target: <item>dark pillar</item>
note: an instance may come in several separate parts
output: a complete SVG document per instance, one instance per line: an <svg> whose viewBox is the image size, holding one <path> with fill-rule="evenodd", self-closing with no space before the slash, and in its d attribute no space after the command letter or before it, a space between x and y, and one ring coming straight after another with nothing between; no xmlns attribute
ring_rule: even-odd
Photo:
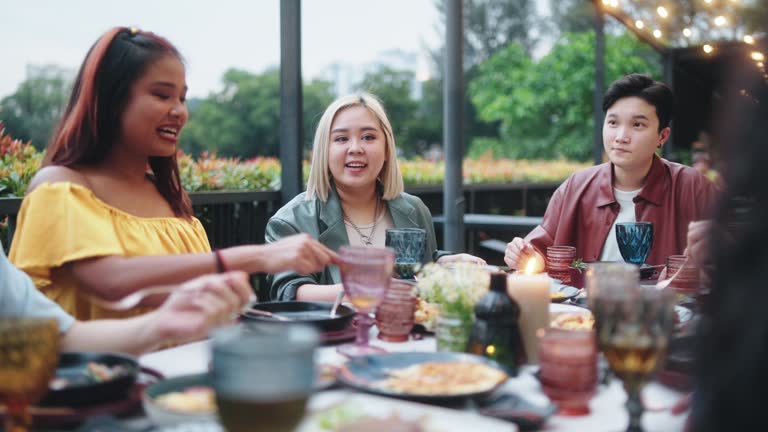
<svg viewBox="0 0 768 432"><path fill-rule="evenodd" d="M663 81L674 90L674 50L670 49L662 53L663 71ZM674 134L674 120L669 123L672 130L668 139L662 148L662 154L665 159L673 159L677 162L679 162L679 157L674 157L674 144L673 140Z"/></svg>
<svg viewBox="0 0 768 432"><path fill-rule="evenodd" d="M300 0L281 0L280 7L280 41L281 45L280 88L281 107L280 112L280 144L281 178L281 193L284 204L303 190L302 164L302 103L301 52L301 37Z"/></svg>
<svg viewBox="0 0 768 432"><path fill-rule="evenodd" d="M595 62L594 66L595 76L593 95L593 160L595 165L602 163L603 150L602 131L602 127L604 119L604 114L602 108L602 100L605 87L605 46L604 23L604 16L600 7L596 2L593 2L595 9L594 29L595 33Z"/></svg>
<svg viewBox="0 0 768 432"><path fill-rule="evenodd" d="M445 9L446 17L444 88L444 103L443 130L445 154L444 202L443 207L445 217L444 232L444 248L452 251L461 252L465 251L464 239L465 241L463 218L465 205L462 186L463 130L463 104L464 98L462 52L463 35L462 0L447 0Z"/></svg>

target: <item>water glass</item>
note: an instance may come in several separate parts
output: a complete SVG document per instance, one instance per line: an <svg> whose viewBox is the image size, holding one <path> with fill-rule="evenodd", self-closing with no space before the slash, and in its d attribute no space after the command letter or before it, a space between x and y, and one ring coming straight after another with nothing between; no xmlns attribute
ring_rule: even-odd
<svg viewBox="0 0 768 432"><path fill-rule="evenodd" d="M5 405L6 409L4 427L7 432L22 432L29 430L31 419L28 410L29 405L38 402L47 391L49 382L54 374L58 362L59 332L58 320L50 318L1 318L0 323L0 405Z"/></svg>
<svg viewBox="0 0 768 432"><path fill-rule="evenodd" d="M653 244L654 231L652 222L626 222L624 223L617 223L615 227L616 233L616 238L620 253L625 262L637 265L644 264L649 254Z"/></svg>
<svg viewBox="0 0 768 432"><path fill-rule="evenodd" d="M395 253L395 272L398 278L403 279L414 279L415 265L423 263L423 259L426 242L426 230L419 228L395 228L386 230L386 234L385 245L393 249Z"/></svg>
<svg viewBox="0 0 768 432"><path fill-rule="evenodd" d="M319 341L319 335L315 329L304 324L278 325L271 323L251 323L243 325L222 328L213 332L211 377L216 396L220 420L228 432L263 431L285 432L293 431L300 422L304 414L306 403L313 390L314 380L314 354Z"/></svg>
<svg viewBox="0 0 768 432"><path fill-rule="evenodd" d="M560 415L586 415L590 413L589 406L589 400L595 395L597 383L597 349L594 330L586 331L551 328L546 330L539 340L539 352L540 378L543 392L552 400L557 403Z"/></svg>
<svg viewBox="0 0 768 432"><path fill-rule="evenodd" d="M546 260L547 274L551 277L559 280L564 284L569 285L571 282L571 278L569 268L571 264L576 258L576 248L572 246L548 246L546 252Z"/></svg>
<svg viewBox="0 0 768 432"><path fill-rule="evenodd" d="M585 286L588 305L591 310L593 306L593 300L602 292L614 289L631 289L639 283L640 276L638 266L630 264L618 262L603 262L589 264L587 269Z"/></svg>
<svg viewBox="0 0 768 432"><path fill-rule="evenodd" d="M414 315L416 307L415 284L416 283L404 280L392 280L382 303L376 308L375 322L379 331L378 336L381 339L390 342L407 342L414 323Z"/></svg>

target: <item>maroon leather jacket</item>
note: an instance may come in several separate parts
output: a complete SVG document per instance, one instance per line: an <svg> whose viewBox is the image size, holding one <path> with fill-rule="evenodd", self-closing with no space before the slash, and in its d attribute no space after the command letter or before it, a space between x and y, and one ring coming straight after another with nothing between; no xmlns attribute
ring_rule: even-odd
<svg viewBox="0 0 768 432"><path fill-rule="evenodd" d="M598 261L602 248L620 209L613 192L613 165L609 162L573 173L554 193L549 203L541 224L525 237L544 256L548 245L568 245L577 247L576 257L588 261ZM719 192L713 183L694 169L655 156L646 181L640 193L634 198L636 220L654 222L654 238L647 264L665 264L667 255L683 254L687 241L688 222L710 218Z"/></svg>

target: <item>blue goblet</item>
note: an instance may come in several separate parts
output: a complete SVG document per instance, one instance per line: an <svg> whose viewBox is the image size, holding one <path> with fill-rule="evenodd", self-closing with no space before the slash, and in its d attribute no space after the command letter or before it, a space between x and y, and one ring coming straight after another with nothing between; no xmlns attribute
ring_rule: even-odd
<svg viewBox="0 0 768 432"><path fill-rule="evenodd" d="M422 263L424 253L426 238L426 230L418 228L395 228L386 230L386 235L385 246L392 248L395 252L395 272L399 279L413 279L415 266Z"/></svg>
<svg viewBox="0 0 768 432"><path fill-rule="evenodd" d="M625 262L640 266L644 264L650 252L653 242L653 222L626 222L616 224L616 238L619 250Z"/></svg>

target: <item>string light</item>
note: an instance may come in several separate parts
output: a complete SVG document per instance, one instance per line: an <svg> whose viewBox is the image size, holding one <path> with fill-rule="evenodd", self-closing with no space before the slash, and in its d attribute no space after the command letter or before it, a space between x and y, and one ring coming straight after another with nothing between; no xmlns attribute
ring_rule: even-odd
<svg viewBox="0 0 768 432"><path fill-rule="evenodd" d="M751 57L756 61L760 62L764 60L764 55L760 52L754 51L756 52L752 52Z"/></svg>
<svg viewBox="0 0 768 432"><path fill-rule="evenodd" d="M636 28L641 29L645 28L644 27L644 22L641 20L636 20L635 23Z"/></svg>
<svg viewBox="0 0 768 432"><path fill-rule="evenodd" d="M702 48L705 53L709 54L713 52L713 48L711 45L707 44L704 44Z"/></svg>
<svg viewBox="0 0 768 432"><path fill-rule="evenodd" d="M668 16L668 12L665 7L661 6L660 5L657 9L657 12L659 16L663 18L667 18Z"/></svg>
<svg viewBox="0 0 768 432"><path fill-rule="evenodd" d="M762 62L757 62L757 66L760 68L763 68L764 67L764 63Z"/></svg>
<svg viewBox="0 0 768 432"><path fill-rule="evenodd" d="M749 35L745 35L743 38L743 41L748 44L754 44L755 41L754 40L753 36Z"/></svg>
<svg viewBox="0 0 768 432"><path fill-rule="evenodd" d="M657 29L656 28L653 32L653 36L658 39L662 37L662 33L661 30Z"/></svg>
<svg viewBox="0 0 768 432"><path fill-rule="evenodd" d="M705 3L708 4L712 4L712 0L705 0Z"/></svg>
<svg viewBox="0 0 768 432"><path fill-rule="evenodd" d="M684 28L683 31L683 35L686 37L691 37L692 33L691 29L689 28Z"/></svg>
<svg viewBox="0 0 768 432"><path fill-rule="evenodd" d="M717 16L714 20L714 24L719 27L720 27L726 24L727 22L725 17L721 15L722 16Z"/></svg>

